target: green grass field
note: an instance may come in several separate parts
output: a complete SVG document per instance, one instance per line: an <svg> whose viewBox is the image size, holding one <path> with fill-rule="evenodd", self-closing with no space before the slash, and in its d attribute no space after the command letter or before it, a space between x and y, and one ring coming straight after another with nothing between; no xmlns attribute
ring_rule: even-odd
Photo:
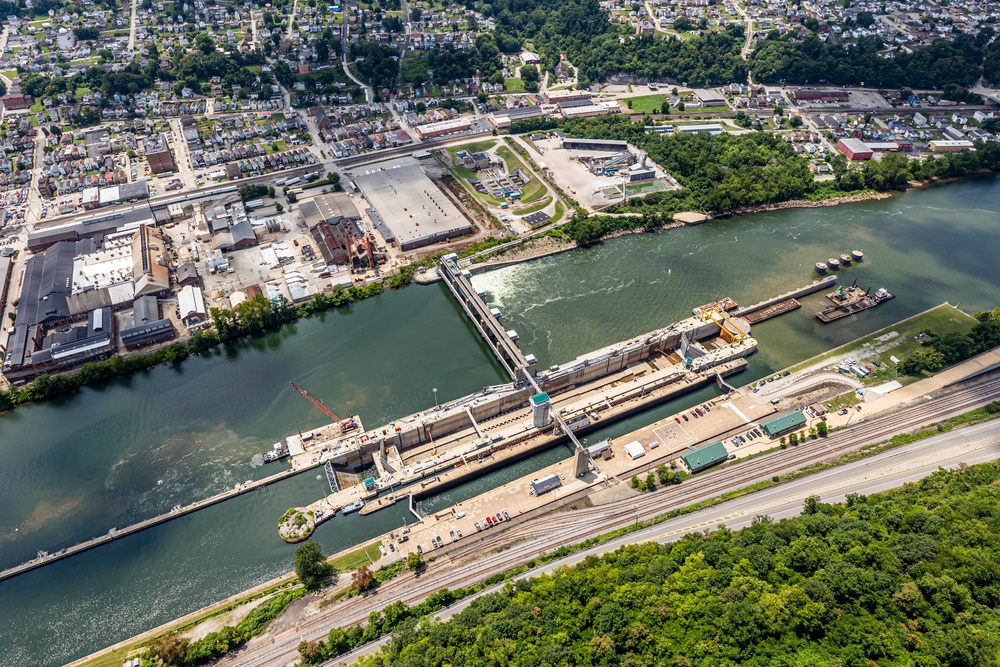
<svg viewBox="0 0 1000 667"><path fill-rule="evenodd" d="M553 225L560 221L564 214L564 208L562 202L557 201L555 207L555 211L551 221Z"/></svg>
<svg viewBox="0 0 1000 667"><path fill-rule="evenodd" d="M876 359L883 365L865 379L865 384L873 384L892 379L896 376L895 366L888 358L894 356L901 360L910 353L920 348L922 344L915 338L921 331L931 330L941 336L953 332L968 333L977 322L974 318L949 305L944 304L934 308L801 363L790 369L795 371L827 360L853 353L859 360L868 363ZM904 384L926 377L922 375L917 377L899 376L899 381Z"/></svg>
<svg viewBox="0 0 1000 667"><path fill-rule="evenodd" d="M508 78L504 80L504 86L505 92L512 93L522 93L526 92L524 81L519 78Z"/></svg>
<svg viewBox="0 0 1000 667"><path fill-rule="evenodd" d="M381 556L378 548L379 542L374 542L359 548L348 552L330 561L330 562L338 571L354 569L363 565L370 565L370 561L373 562L378 560Z"/></svg>
<svg viewBox="0 0 1000 667"><path fill-rule="evenodd" d="M624 102L634 113L661 113L664 106L668 106L665 96L657 94L627 98Z"/></svg>
<svg viewBox="0 0 1000 667"><path fill-rule="evenodd" d="M553 197L547 197L542 200L528 206L513 209L512 212L520 216L527 215L542 210L551 203Z"/></svg>
<svg viewBox="0 0 1000 667"><path fill-rule="evenodd" d="M458 161L457 154L458 151L467 151L472 153L483 152L487 152L495 146L497 140L487 140L448 148L447 151L453 162Z"/></svg>

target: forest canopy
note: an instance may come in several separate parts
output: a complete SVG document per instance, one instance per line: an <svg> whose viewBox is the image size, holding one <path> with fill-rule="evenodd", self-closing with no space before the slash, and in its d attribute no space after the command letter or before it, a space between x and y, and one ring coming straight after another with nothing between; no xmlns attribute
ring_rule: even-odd
<svg viewBox="0 0 1000 667"><path fill-rule="evenodd" d="M694 532L672 545L647 544L625 547L603 557L589 557L579 565L513 585L479 599L446 624L402 622L384 655L367 659L367 667L499 666L532 667L643 665L762 667L910 665L925 667L984 667L997 665L998 606L1000 602L1000 494L1000 464L993 463L941 472L892 492L869 497L851 494L845 504L829 505L810 497L798 518L776 521L758 516L750 527L734 532L722 527L709 535Z"/></svg>

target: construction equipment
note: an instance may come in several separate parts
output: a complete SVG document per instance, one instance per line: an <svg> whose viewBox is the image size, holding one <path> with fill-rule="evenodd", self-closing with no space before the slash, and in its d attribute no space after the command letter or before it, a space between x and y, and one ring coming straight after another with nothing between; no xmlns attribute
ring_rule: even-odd
<svg viewBox="0 0 1000 667"><path fill-rule="evenodd" d="M747 334L737 326L735 322L728 317L721 311L714 307L702 312L701 316L704 321L711 320L720 327L720 334L732 344L737 344L742 343Z"/></svg>
<svg viewBox="0 0 1000 667"><path fill-rule="evenodd" d="M325 415L329 417L339 425L343 434L356 428L358 423L352 418L342 420L331 410L327 407L318 399L309 394L306 390L290 381L290 385Z"/></svg>

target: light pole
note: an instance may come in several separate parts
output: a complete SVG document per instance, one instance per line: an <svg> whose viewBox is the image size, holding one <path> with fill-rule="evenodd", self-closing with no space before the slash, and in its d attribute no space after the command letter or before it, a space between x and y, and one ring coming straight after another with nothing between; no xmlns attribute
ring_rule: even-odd
<svg viewBox="0 0 1000 667"><path fill-rule="evenodd" d="M435 408L439 408L438 400L437 395L438 390L435 386L432 390L434 394L435 404Z"/></svg>
<svg viewBox="0 0 1000 667"><path fill-rule="evenodd" d="M634 525L638 526L639 522L639 510L637 506L634 506L634 508L636 512L636 524Z"/></svg>

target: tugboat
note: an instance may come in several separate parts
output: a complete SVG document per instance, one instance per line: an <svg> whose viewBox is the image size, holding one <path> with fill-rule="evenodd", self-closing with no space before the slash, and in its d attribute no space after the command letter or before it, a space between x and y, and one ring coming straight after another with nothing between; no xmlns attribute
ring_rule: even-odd
<svg viewBox="0 0 1000 667"><path fill-rule="evenodd" d="M341 512L345 515L356 512L360 510L365 506L365 502L362 498L356 501L345 506L341 508Z"/></svg>
<svg viewBox="0 0 1000 667"><path fill-rule="evenodd" d="M271 451L265 452L263 455L263 459L264 463L275 462L290 455L286 444L280 443L275 443Z"/></svg>
<svg viewBox="0 0 1000 667"><path fill-rule="evenodd" d="M877 304L890 299L895 298L893 294L883 287L880 287L875 293L872 298L875 302Z"/></svg>

